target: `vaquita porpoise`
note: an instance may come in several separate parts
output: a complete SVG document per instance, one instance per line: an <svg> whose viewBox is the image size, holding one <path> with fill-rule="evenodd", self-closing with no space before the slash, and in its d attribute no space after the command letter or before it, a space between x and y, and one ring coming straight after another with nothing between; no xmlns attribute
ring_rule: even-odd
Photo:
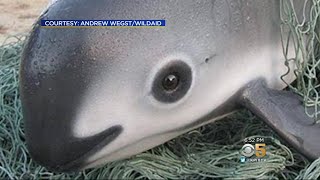
<svg viewBox="0 0 320 180"><path fill-rule="evenodd" d="M57 0L38 19L57 20L86 19L90 20L113 19L166 19L166 26L161 28L40 28L39 21L35 24L24 48L20 73L20 87L23 109L27 147L33 159L40 164L54 171L75 171L103 165L108 162L120 160L150 149L186 132L224 117L241 108L247 108L263 120L291 145L310 159L314 159L320 156L320 129L318 125L312 125L314 121L305 114L303 105L298 95L281 90L287 86L280 78L287 70L281 41L280 24L280 0L256 1L248 1L228 0L224 1L204 0ZM290 84L296 77L291 73L284 79ZM303 7L303 1L296 0L298 9ZM289 56L294 56L293 50Z"/></svg>

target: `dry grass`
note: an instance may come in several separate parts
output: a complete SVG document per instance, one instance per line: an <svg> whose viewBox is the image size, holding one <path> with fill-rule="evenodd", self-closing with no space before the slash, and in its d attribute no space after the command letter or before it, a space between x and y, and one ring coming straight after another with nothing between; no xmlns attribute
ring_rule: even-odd
<svg viewBox="0 0 320 180"><path fill-rule="evenodd" d="M38 17L43 10L43 9L47 7L49 0L23 0L25 1L19 0L1 0L0 5L0 44L2 44L5 39L9 36L15 35L28 32L31 28L32 25Z"/></svg>

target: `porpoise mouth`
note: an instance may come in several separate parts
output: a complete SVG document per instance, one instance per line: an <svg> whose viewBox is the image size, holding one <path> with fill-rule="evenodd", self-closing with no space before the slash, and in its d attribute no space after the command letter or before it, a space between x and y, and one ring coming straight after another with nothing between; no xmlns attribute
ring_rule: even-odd
<svg viewBox="0 0 320 180"><path fill-rule="evenodd" d="M43 166L50 170L57 172L69 172L82 170L87 164L87 159L101 149L107 145L119 136L123 129L121 125L117 125L111 127L104 131L96 135L85 138L65 138L65 140L60 143L53 143L48 138L46 142L40 141L30 141L31 138L28 138L27 144L30 154L34 160ZM55 136L51 136L53 140Z"/></svg>

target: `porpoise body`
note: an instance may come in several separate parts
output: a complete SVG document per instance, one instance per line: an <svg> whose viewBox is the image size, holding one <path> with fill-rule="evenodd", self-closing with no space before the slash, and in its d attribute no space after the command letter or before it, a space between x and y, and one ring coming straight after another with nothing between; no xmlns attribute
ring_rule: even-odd
<svg viewBox="0 0 320 180"><path fill-rule="evenodd" d="M317 126L311 124L312 120L304 114L302 104L298 96L292 93L281 91L287 85L279 78L288 71L284 58L280 33L280 0L254 1L174 0L163 1L129 0L87 0L59 1L52 4L40 19L56 20L79 19L166 19L166 27L160 28L43 28L36 23L25 47L22 60L20 76L22 101L27 145L32 158L42 165L56 171L74 171L97 166L113 161L126 158L154 147L190 130L225 117L242 107L247 108L265 121L280 135L302 153L313 159L320 156L320 145L313 142L320 133ZM296 78L291 72L284 78L289 84Z"/></svg>

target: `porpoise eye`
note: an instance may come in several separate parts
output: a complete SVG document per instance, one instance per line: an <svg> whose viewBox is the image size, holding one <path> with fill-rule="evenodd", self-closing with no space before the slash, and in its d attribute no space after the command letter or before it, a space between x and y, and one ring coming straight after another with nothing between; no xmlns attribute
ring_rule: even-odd
<svg viewBox="0 0 320 180"><path fill-rule="evenodd" d="M173 91L178 87L179 83L179 75L178 77L177 73L171 73L173 74L168 74L163 80L162 85L165 90L169 91Z"/></svg>
<svg viewBox="0 0 320 180"><path fill-rule="evenodd" d="M172 103L177 101L183 97L188 91L191 85L192 81L192 71L189 65L186 63L180 60L175 60L167 64L163 67L157 72L152 85L152 94L156 100L166 103Z"/></svg>

